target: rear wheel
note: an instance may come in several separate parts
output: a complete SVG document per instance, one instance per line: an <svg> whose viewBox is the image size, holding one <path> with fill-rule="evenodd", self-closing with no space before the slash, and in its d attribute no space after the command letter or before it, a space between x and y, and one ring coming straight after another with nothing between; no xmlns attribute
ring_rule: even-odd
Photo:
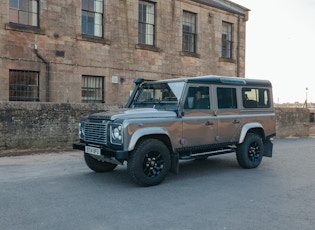
<svg viewBox="0 0 315 230"><path fill-rule="evenodd" d="M264 149L263 143L261 138L259 135L252 133L248 133L243 143L239 145L236 151L237 160L240 166L246 169L256 168L261 163L263 155Z"/></svg>
<svg viewBox="0 0 315 230"><path fill-rule="evenodd" d="M86 153L84 153L84 158L87 165L90 169L96 172L109 172L114 170L117 166L117 164L113 164L108 162L104 162L96 159L94 158L90 155Z"/></svg>
<svg viewBox="0 0 315 230"><path fill-rule="evenodd" d="M130 155L128 162L128 172L134 182L142 186L151 186L159 184L164 180L168 173L170 169L171 165L170 152L166 145L162 142L158 140L154 139L145 139L139 143L135 149Z"/></svg>

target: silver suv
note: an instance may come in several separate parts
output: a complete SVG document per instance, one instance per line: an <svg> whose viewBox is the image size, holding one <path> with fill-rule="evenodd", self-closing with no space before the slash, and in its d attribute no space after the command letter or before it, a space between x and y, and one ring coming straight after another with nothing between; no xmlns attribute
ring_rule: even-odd
<svg viewBox="0 0 315 230"><path fill-rule="evenodd" d="M79 133L80 143L73 143L73 148L83 150L85 161L88 167L96 172L108 172L113 170L117 165L127 163L128 172L132 180L139 185L146 186L156 185L162 182L170 171L175 173L179 172L179 160L196 159L205 159L210 156L235 152L237 160L240 166L247 169L256 168L260 163L263 156L272 157L272 146L271 138L275 136L275 113L272 98L272 86L269 81L263 80L210 76L183 78L146 82L142 79L135 79L135 87L124 109L115 114L99 113L83 118L79 124Z"/></svg>

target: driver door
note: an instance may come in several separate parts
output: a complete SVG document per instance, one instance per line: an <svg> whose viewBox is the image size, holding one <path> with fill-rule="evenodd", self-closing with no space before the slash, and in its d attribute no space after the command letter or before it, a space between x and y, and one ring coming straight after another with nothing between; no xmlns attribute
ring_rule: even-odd
<svg viewBox="0 0 315 230"><path fill-rule="evenodd" d="M183 124L182 143L183 147L192 148L197 148L201 150L204 148L206 149L208 145L215 143L216 136L217 130L217 121L212 105L213 103L211 102L210 93L211 88L207 85L198 86L192 85L186 90L185 102L183 107L182 126Z"/></svg>

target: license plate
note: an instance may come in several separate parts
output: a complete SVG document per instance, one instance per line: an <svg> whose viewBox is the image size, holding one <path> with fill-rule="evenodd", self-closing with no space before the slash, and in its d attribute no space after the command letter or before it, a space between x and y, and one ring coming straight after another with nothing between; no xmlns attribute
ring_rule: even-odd
<svg viewBox="0 0 315 230"><path fill-rule="evenodd" d="M85 146L85 152L89 154L100 156L101 154L101 150L98 148L89 146Z"/></svg>

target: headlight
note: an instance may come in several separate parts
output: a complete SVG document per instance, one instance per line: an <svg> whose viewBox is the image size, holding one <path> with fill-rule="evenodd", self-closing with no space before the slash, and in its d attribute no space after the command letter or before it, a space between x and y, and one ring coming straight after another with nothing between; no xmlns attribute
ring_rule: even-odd
<svg viewBox="0 0 315 230"><path fill-rule="evenodd" d="M122 125L120 124L112 124L110 127L110 140L112 144L121 145L123 142L123 134Z"/></svg>
<svg viewBox="0 0 315 230"><path fill-rule="evenodd" d="M80 139L84 139L85 135L84 128L84 122L79 122L79 137Z"/></svg>

